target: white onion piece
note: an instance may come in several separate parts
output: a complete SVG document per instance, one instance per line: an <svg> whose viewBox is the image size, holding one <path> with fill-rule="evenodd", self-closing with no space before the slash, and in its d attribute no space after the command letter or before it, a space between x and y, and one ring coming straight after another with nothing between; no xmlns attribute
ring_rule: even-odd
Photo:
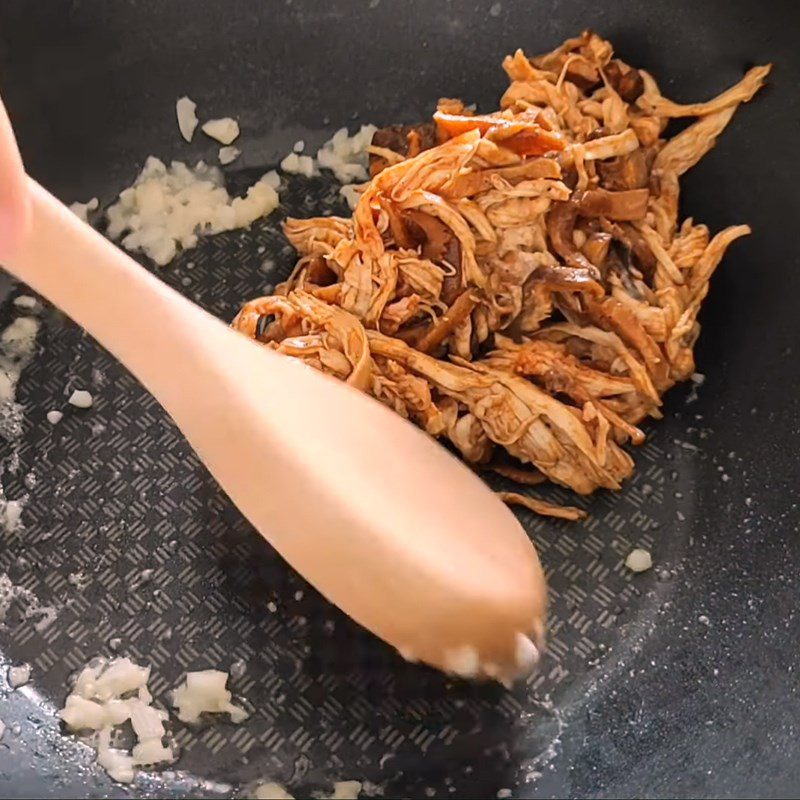
<svg viewBox="0 0 800 800"><path fill-rule="evenodd" d="M649 551L639 548L630 551L625 561L625 566L632 571L637 573L649 570L653 564L652 557Z"/></svg>
<svg viewBox="0 0 800 800"><path fill-rule="evenodd" d="M302 175L306 177L311 177L318 172L313 158L293 152L287 155L280 163L280 167L284 172Z"/></svg>
<svg viewBox="0 0 800 800"><path fill-rule="evenodd" d="M167 717L166 713L135 699L130 702L130 718L134 732L140 740L159 739L165 735L164 722Z"/></svg>
<svg viewBox="0 0 800 800"><path fill-rule="evenodd" d="M136 765L160 763L175 760L172 749L162 744L168 712L151 707L152 697L146 686L150 672L149 668L136 665L127 658L118 658L109 662L104 659L97 659L85 667L78 676L71 695L67 698L65 706L59 713L69 729L75 731L99 731L96 742L97 760L113 780L125 783L133 780ZM132 753L109 747L113 728L130 719L137 740Z"/></svg>
<svg viewBox="0 0 800 800"><path fill-rule="evenodd" d="M234 146L222 146L218 152L218 159L223 166L231 163L237 159L241 154L241 150Z"/></svg>
<svg viewBox="0 0 800 800"><path fill-rule="evenodd" d="M37 309L39 304L37 299L30 295L21 295L16 297L13 301L15 307L31 311Z"/></svg>
<svg viewBox="0 0 800 800"><path fill-rule="evenodd" d="M362 788L362 782L351 780L349 781L339 781L334 783L334 793L331 795L330 800L357 800Z"/></svg>
<svg viewBox="0 0 800 800"><path fill-rule="evenodd" d="M90 665L86 665L80 672L73 683L72 694L74 694L88 699L93 696L93 689L96 678L96 669Z"/></svg>
<svg viewBox="0 0 800 800"><path fill-rule="evenodd" d="M140 250L160 266L164 266L174 258L180 248L187 249L196 246L199 237L247 226L260 217L270 214L280 204L271 172L249 188L246 198L231 198L224 186L224 177L220 169L200 162L193 168L176 161L168 167L158 159L150 156L133 186L122 191L117 202L108 209L108 237L120 241L127 250Z"/></svg>
<svg viewBox="0 0 800 800"><path fill-rule="evenodd" d="M168 747L164 747L160 740L156 739L152 739L141 742L133 747L132 754L133 764L138 765L147 765L165 762L172 762L175 758L173 750Z"/></svg>
<svg viewBox="0 0 800 800"><path fill-rule="evenodd" d="M90 212L95 211L99 206L99 201L97 197L93 197L87 203L74 202L69 206L70 210L84 222L88 223Z"/></svg>
<svg viewBox="0 0 800 800"><path fill-rule="evenodd" d="M133 781L134 775L134 767L132 755L110 747L110 728L104 728L98 735L97 762L108 774L112 779L121 783L129 783Z"/></svg>
<svg viewBox="0 0 800 800"><path fill-rule="evenodd" d="M377 129L374 125L364 125L357 133L350 137L346 128L342 128L318 150L316 158L320 167L332 170L340 183L345 184L369 180L367 147L371 144L373 136Z"/></svg>
<svg viewBox="0 0 800 800"><path fill-rule="evenodd" d="M211 120L203 124L201 130L207 135L225 145L229 145L239 136L240 132L239 126L237 121L231 118L223 118Z"/></svg>
<svg viewBox="0 0 800 800"><path fill-rule="evenodd" d="M94 692L97 698L103 700L107 700L138 689L146 685L149 678L150 668L136 665L127 658L118 658L111 662L106 669L96 680Z"/></svg>
<svg viewBox="0 0 800 800"><path fill-rule="evenodd" d="M18 666L9 666L7 673L7 679L10 686L14 689L24 685L29 682L31 674L31 668L29 664L26 663Z"/></svg>
<svg viewBox="0 0 800 800"><path fill-rule="evenodd" d="M67 697L65 707L58 712L58 716L64 721L69 729L74 731L85 730L101 730L110 724L104 705L74 694Z"/></svg>
<svg viewBox="0 0 800 800"><path fill-rule="evenodd" d="M359 187L355 184L345 184L339 188L339 194L344 198L351 210L355 210L362 193Z"/></svg>
<svg viewBox="0 0 800 800"><path fill-rule="evenodd" d="M22 500L0 500L0 522L2 522L2 527L6 533L14 533L20 525L22 514L26 500Z"/></svg>
<svg viewBox="0 0 800 800"><path fill-rule="evenodd" d="M198 118L196 114L196 103L186 96L178 99L176 103L176 114L179 128L182 136L187 142L191 142L196 128L198 124Z"/></svg>
<svg viewBox="0 0 800 800"><path fill-rule="evenodd" d="M107 720L110 725L115 726L122 724L131 717L131 702L118 699L111 699L104 704L105 711Z"/></svg>
<svg viewBox="0 0 800 800"><path fill-rule="evenodd" d="M86 409L91 407L93 404L93 398L90 392L83 390L74 390L68 399L68 403L78 408Z"/></svg>
<svg viewBox="0 0 800 800"><path fill-rule="evenodd" d="M229 673L230 677L234 679L239 679L246 673L247 667L246 660L240 659L231 663Z"/></svg>
<svg viewBox="0 0 800 800"><path fill-rule="evenodd" d="M203 713L228 713L234 723L240 723L249 716L247 712L231 703L231 693L225 688L228 677L226 672L215 670L205 670L187 673L185 682L175 690L173 704L178 710L177 716L182 722L193 723L197 722Z"/></svg>
<svg viewBox="0 0 800 800"><path fill-rule="evenodd" d="M231 703L227 703L223 711L228 713L233 724L240 724L249 718L250 714L246 710Z"/></svg>
<svg viewBox="0 0 800 800"><path fill-rule="evenodd" d="M6 327L0 335L0 404L14 401L16 389L22 371L34 356L36 349L36 338L39 328L39 321L32 317L19 317Z"/></svg>
<svg viewBox="0 0 800 800"><path fill-rule="evenodd" d="M30 355L35 343L35 338L39 329L39 322L33 317L19 317L6 328L0 336L0 342L6 355L18 358Z"/></svg>
<svg viewBox="0 0 800 800"><path fill-rule="evenodd" d="M277 191L280 186L281 180L279 174L275 170L271 170L261 177L261 181L272 188Z"/></svg>

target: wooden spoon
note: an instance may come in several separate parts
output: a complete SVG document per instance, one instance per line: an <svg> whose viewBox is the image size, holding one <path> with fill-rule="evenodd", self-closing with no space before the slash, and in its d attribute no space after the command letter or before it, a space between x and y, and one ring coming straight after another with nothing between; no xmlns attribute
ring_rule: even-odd
<svg viewBox="0 0 800 800"><path fill-rule="evenodd" d="M545 580L535 550L514 516L473 473L428 437L372 399L287 357L280 356L241 336L161 282L81 220L24 173L8 119L0 105L0 257L12 273L57 305L115 355L163 405L221 486L257 530L328 599L406 656L466 677L485 675L507 681L532 668L543 640L546 597Z"/></svg>

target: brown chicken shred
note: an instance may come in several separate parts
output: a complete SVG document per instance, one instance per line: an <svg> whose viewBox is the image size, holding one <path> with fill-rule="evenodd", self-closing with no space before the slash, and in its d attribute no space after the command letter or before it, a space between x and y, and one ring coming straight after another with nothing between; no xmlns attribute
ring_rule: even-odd
<svg viewBox="0 0 800 800"><path fill-rule="evenodd" d="M739 83L709 101L681 105L662 96L653 76L616 58L611 43L588 30L548 53L529 59L520 49L502 62L510 82L497 111L479 114L459 99L441 99L432 120L421 125L391 125L376 132L370 151L370 173L351 218L287 219L284 232L300 257L293 274L270 296L247 302L232 324L242 333L368 393L433 436L448 440L465 460L527 486L548 480L584 496L599 488L618 489L634 468L624 445L645 441L640 425L647 417L659 418L662 395L694 372L693 348L699 333L697 317L712 275L730 244L750 231L744 224L711 235L706 226L678 216L679 178L712 148L740 105L751 100L764 83L771 65L751 68ZM542 514L575 521L586 513L515 492L501 492L504 500ZM670 119L689 116L696 120L670 139L665 133Z"/></svg>

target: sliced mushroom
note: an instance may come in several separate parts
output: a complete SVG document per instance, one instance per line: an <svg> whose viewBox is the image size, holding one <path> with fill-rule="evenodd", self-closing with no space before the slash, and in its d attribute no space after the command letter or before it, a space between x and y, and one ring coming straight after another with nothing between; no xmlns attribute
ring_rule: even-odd
<svg viewBox="0 0 800 800"><path fill-rule="evenodd" d="M436 217L416 209L409 209L402 214L409 233L421 247L421 254L423 258L446 265L451 271L445 278L443 282L441 297L444 302L449 304L453 302L464 287L462 283L460 243L452 230Z"/></svg>
<svg viewBox="0 0 800 800"><path fill-rule="evenodd" d="M626 156L597 162L597 168L604 188L613 191L619 191L644 188L648 186L649 178L649 170L647 162L646 152L642 149L637 149Z"/></svg>
<svg viewBox="0 0 800 800"><path fill-rule="evenodd" d="M644 93L644 79L638 70L617 59L613 59L606 66L604 71L607 79L614 89L625 102L633 103Z"/></svg>
<svg viewBox="0 0 800 800"><path fill-rule="evenodd" d="M460 295L442 316L426 333L416 344L416 349L424 353L433 353L471 313L479 301L477 295L467 289Z"/></svg>
<svg viewBox="0 0 800 800"><path fill-rule="evenodd" d="M581 249L583 253L602 273L609 250L612 239L610 233L600 232L593 232L588 235L586 241Z"/></svg>
<svg viewBox="0 0 800 800"><path fill-rule="evenodd" d="M577 211L581 216L594 217L604 217L611 220L622 221L629 221L642 219L646 215L649 196L649 189L634 189L622 191L610 191L600 188L585 191L577 203Z"/></svg>
<svg viewBox="0 0 800 800"><path fill-rule="evenodd" d="M371 144L377 148L381 148L392 151L401 155L411 157L436 145L436 130L432 122L418 125L390 125L375 131ZM371 177L374 177L390 164L387 160L376 154L370 154L369 163Z"/></svg>
<svg viewBox="0 0 800 800"><path fill-rule="evenodd" d="M573 200L553 203L552 207L547 216L547 231L553 248L556 252L567 264L575 269L584 271L586 280L597 281L600 277L600 272L580 251L575 245L573 239L573 231L578 212L577 204Z"/></svg>
<svg viewBox="0 0 800 800"><path fill-rule="evenodd" d="M334 270L329 267L326 261L321 255L310 260L307 266L306 273L306 280L315 286L326 287L336 283L339 279Z"/></svg>
<svg viewBox="0 0 800 800"><path fill-rule="evenodd" d="M625 223L617 224L601 218L601 225L603 230L611 234L613 238L629 250L636 258L641 271L647 281L651 283L657 266L657 260L651 249L642 236L632 225Z"/></svg>
<svg viewBox="0 0 800 800"><path fill-rule="evenodd" d="M577 292L584 292L595 297L602 297L604 293L603 287L585 269L561 266L556 267L550 266L543 266L536 270L532 276L531 280L543 283L551 291L572 293ZM595 269L593 264L591 269Z"/></svg>

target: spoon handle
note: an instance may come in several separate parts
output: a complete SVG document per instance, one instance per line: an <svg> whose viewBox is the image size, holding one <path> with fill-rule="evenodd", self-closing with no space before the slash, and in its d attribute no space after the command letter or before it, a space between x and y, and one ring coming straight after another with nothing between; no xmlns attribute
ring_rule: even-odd
<svg viewBox="0 0 800 800"><path fill-rule="evenodd" d="M73 213L32 179L28 178L31 213L30 231L6 265L15 275L51 301L85 329L129 369L169 410L171 394L184 391L174 379L176 366L189 370L204 369L209 360L202 346L203 339L230 338L236 336L219 321L155 277L97 232L77 219Z"/></svg>

